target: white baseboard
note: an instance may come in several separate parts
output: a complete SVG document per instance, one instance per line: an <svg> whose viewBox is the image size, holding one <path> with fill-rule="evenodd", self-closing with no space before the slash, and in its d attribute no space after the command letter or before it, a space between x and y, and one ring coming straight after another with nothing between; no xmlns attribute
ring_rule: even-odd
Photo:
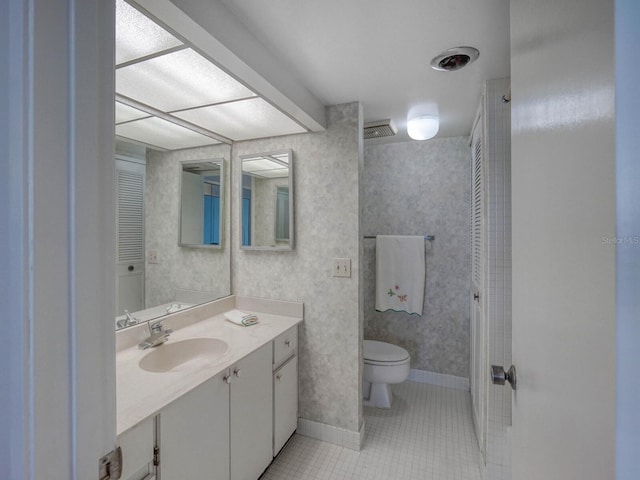
<svg viewBox="0 0 640 480"><path fill-rule="evenodd" d="M414 369L411 369L408 380L419 383L426 383L454 389L470 391L469 379L468 378L426 371Z"/></svg>
<svg viewBox="0 0 640 480"><path fill-rule="evenodd" d="M363 445L365 428L364 421L359 432L352 431L302 418L298 418L298 422L297 433L306 436L354 450L359 451Z"/></svg>

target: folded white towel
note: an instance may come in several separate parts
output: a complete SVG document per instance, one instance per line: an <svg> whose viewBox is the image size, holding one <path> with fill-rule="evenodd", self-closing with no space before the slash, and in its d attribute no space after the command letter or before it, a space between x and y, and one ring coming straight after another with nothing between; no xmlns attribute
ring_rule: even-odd
<svg viewBox="0 0 640 480"><path fill-rule="evenodd" d="M234 309L225 313L224 316L226 320L238 325L247 326L253 325L258 323L258 318L255 314L251 314Z"/></svg>
<svg viewBox="0 0 640 480"><path fill-rule="evenodd" d="M376 236L376 288L375 309L382 312L387 310L402 311L412 314L422 315L423 310L425 270L424 237L420 236Z"/></svg>

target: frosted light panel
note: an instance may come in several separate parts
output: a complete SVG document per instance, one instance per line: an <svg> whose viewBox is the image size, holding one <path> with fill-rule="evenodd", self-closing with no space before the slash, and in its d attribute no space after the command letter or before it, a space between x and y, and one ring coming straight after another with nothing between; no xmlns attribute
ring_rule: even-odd
<svg viewBox="0 0 640 480"><path fill-rule="evenodd" d="M242 168L243 172L259 177L272 178L288 177L289 173L288 167L261 157L262 158L250 159L243 159L242 164Z"/></svg>
<svg viewBox="0 0 640 480"><path fill-rule="evenodd" d="M116 70L116 92L165 112L253 96L253 92L191 49L186 49L127 66Z"/></svg>
<svg viewBox="0 0 640 480"><path fill-rule="evenodd" d="M181 41L134 8L122 0L116 0L116 35L115 58L116 65L177 46L182 45Z"/></svg>
<svg viewBox="0 0 640 480"><path fill-rule="evenodd" d="M156 117L152 117L116 126L116 135L136 140L151 145L170 150L216 144L221 143L214 139L180 126Z"/></svg>
<svg viewBox="0 0 640 480"><path fill-rule="evenodd" d="M151 116L145 112L121 103L116 101L115 106L115 122L116 124L133 120L143 118Z"/></svg>
<svg viewBox="0 0 640 480"><path fill-rule="evenodd" d="M306 130L260 97L246 100L174 113L176 116L202 126L207 129L218 133L235 141L306 132Z"/></svg>

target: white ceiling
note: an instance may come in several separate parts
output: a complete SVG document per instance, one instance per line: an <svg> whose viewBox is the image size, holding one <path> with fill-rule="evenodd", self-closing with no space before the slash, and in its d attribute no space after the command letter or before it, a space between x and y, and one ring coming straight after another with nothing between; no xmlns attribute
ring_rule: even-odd
<svg viewBox="0 0 640 480"><path fill-rule="evenodd" d="M509 0L220 0L228 9L286 69L326 106L358 100L362 103L365 121L391 118L399 129L398 135L385 141L399 141L410 140L406 135L406 120L410 113L438 113L440 117L439 137L468 135L479 103L483 80L509 76ZM444 50L457 46L473 46L480 51L479 60L461 70L452 72L438 72L429 67L431 59ZM376 138L367 142L381 142Z"/></svg>
<svg viewBox="0 0 640 480"><path fill-rule="evenodd" d="M166 96L169 89L192 97L188 81L182 89L169 84L155 94L146 90L155 82L161 87L173 73L164 73L152 81L141 81L144 64L158 63L162 59L150 59L141 65L122 63L117 73L117 92L135 101L119 107L118 114L125 123L116 127L120 136L152 135L156 126L150 119L137 120L136 102L154 107L160 118L154 121L168 131L158 135L163 139L175 138L165 148L183 148L187 143L202 144L213 139L202 137L212 131L221 141L240 140L322 129L325 122L323 106L358 101L362 103L365 122L390 118L398 128L397 136L370 140L366 143L407 141L406 126L407 117L434 113L440 116L439 137L469 135L479 102L483 81L509 76L509 0L125 0L144 12L206 59L216 64L208 70L218 70L200 93L203 98L187 108L179 102L174 105ZM444 50L458 46L472 46L480 51L479 60L461 70L452 72L434 71L430 66L430 60ZM209 97L216 75L237 79L248 89L235 95L232 103ZM179 137L179 128L197 126L184 143ZM165 57L185 55L192 50L181 50ZM169 42L167 53L178 47ZM141 52L130 52L135 57L145 53L141 46Z"/></svg>

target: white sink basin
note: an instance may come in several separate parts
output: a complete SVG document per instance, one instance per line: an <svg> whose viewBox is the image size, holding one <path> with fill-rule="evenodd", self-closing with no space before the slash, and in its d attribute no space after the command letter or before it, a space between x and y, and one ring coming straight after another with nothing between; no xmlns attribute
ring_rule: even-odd
<svg viewBox="0 0 640 480"><path fill-rule="evenodd" d="M228 344L222 340L213 338L195 338L174 342L170 340L166 343L156 347L139 361L139 367L146 371L157 373L162 373L181 370L183 369L179 367L195 367L209 361L213 361L224 355L228 349Z"/></svg>

